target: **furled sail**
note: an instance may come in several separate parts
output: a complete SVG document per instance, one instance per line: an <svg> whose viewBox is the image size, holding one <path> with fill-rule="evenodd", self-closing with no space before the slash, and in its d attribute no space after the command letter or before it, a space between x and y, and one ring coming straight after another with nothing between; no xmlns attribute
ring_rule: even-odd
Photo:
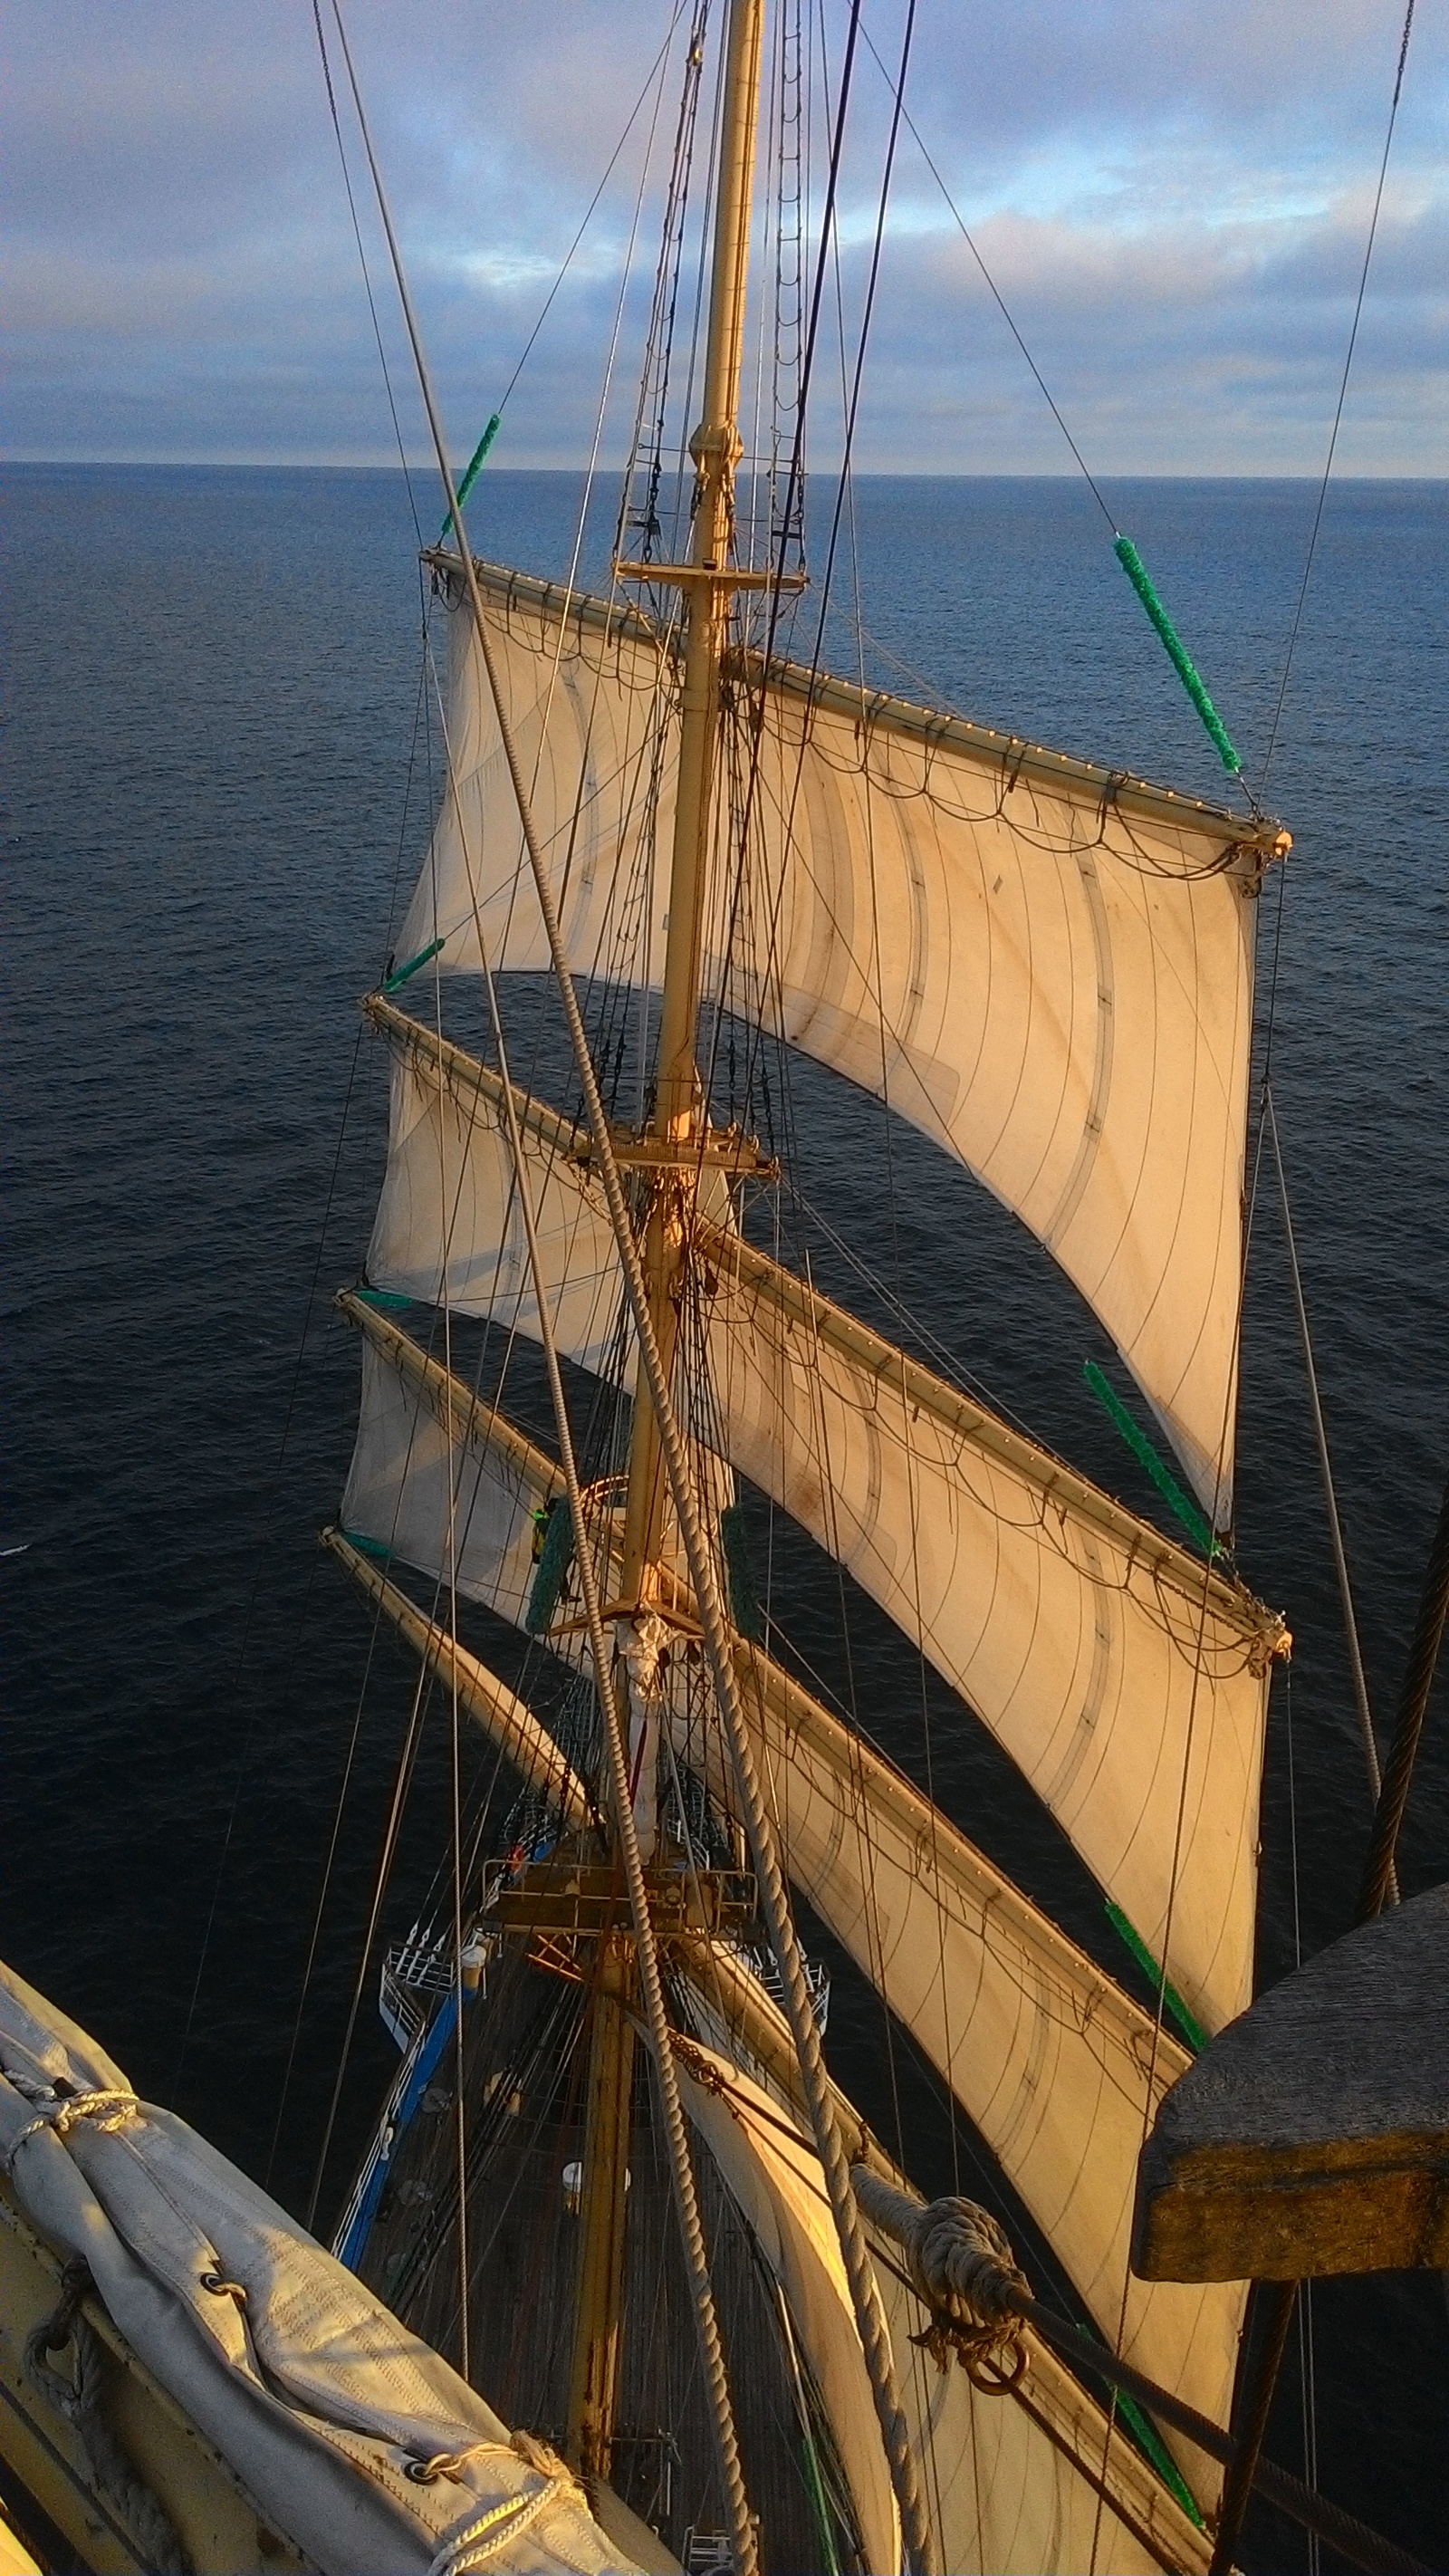
<svg viewBox="0 0 1449 2576"><path fill-rule="evenodd" d="M706 984L717 996L879 1096L964 1162L1031 1228L1090 1302L1155 1408L1218 1526L1230 1518L1254 903L1265 861L1287 843L1275 826L1232 815L1020 741L793 669L741 657L727 676L725 740L732 804L750 814L745 850L732 868L717 851L706 934ZM534 784L533 805L574 971L637 984L656 984L662 968L675 739L673 654L636 616L486 567L481 576L510 710ZM440 971L548 964L533 886L519 873L520 837L490 693L467 613L453 617L452 784L400 943L405 959L440 943Z"/></svg>
<svg viewBox="0 0 1449 2576"><path fill-rule="evenodd" d="M1186 2062L1172 2041L891 1768L757 1650L739 1646L744 1701L792 1877L926 2051L1000 2160L1104 2330L1114 2332L1126 2283L1124 2351L1141 2367L1220 2420L1230 2394L1241 2300L1237 2289L1126 2282L1135 2161L1158 2097ZM552 1463L418 1351L392 1322L353 1300L343 1302L366 1336L362 1426L343 1519L437 1578L453 1552L458 1590L519 1621L527 1578L532 1511L557 1483ZM716 1794L728 1799L722 1745L705 1729L705 1772ZM578 1634L560 1640L560 1652L582 1655ZM699 1760L692 1734L680 1748Z"/></svg>
<svg viewBox="0 0 1449 2576"><path fill-rule="evenodd" d="M732 1464L781 1504L864 1585L993 1730L1152 1951L1204 2026L1214 2030L1246 2005L1251 1991L1256 1830L1268 1664L1281 1624L1243 1592L738 1238L704 1222L699 1233L715 1280L707 1337L711 1400L701 1416L707 1436L722 1437ZM531 1286L515 1299L502 1274L511 1183L498 1132L499 1078L383 1006L391 1033L407 1041L396 1079L408 1086L410 1133L427 1123L433 1159L449 1172L450 1263L466 1312L500 1312L536 1332ZM543 1106L515 1093L535 1201L553 1211L551 1238L579 1267L549 1282L560 1346L587 1365L619 1313L605 1292L614 1246L600 1191L577 1159L573 1131ZM378 1284L427 1297L440 1276L439 1234L400 1225L390 1179L369 1260Z"/></svg>

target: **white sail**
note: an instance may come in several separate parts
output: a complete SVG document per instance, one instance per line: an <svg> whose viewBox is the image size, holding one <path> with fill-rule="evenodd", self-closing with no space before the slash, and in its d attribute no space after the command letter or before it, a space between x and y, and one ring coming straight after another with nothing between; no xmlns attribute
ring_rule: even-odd
<svg viewBox="0 0 1449 2576"><path fill-rule="evenodd" d="M687 2115L704 2140L730 2194L748 2224L788 2304L792 2324L826 2408L869 2569L894 2570L901 2561L900 2527L839 2243L818 2160L807 2140L783 2120L767 2096L728 2060L696 2044L677 2052L677 2070Z"/></svg>
<svg viewBox="0 0 1449 2576"><path fill-rule="evenodd" d="M445 1607L450 1589L486 1603L520 1626L533 1577L533 1511L560 1489L561 1478L520 1439L511 1450L490 1436L498 1420L479 1406L475 1432L466 1406L451 1423L447 1408L425 1399L389 1356L404 1338L391 1329L383 1349L365 1339L358 1436L340 1513L344 1535L365 1540L435 1578ZM433 1371L434 1388L445 1373Z"/></svg>
<svg viewBox="0 0 1449 2576"><path fill-rule="evenodd" d="M742 1692L790 1875L929 2055L999 2160L1105 2333L1124 2315L1124 2352L1140 2367L1221 2421L1230 2395L1242 2298L1236 2286L1190 2287L1128 2280L1128 2249L1136 2159L1159 2095L1187 2063L1180 2049L885 1762L759 1653L740 1644ZM455 1550L458 1590L519 1621L528 1578L531 1513L557 1484L550 1460L459 1389L392 1324L353 1302L348 1308L367 1336L361 1432L344 1518L436 1579ZM723 1745L709 1728L702 1749L710 1788L731 1804ZM578 1631L558 1640L558 1651L582 1660ZM680 1749L699 1761L701 1744L691 1730Z"/></svg>
<svg viewBox="0 0 1449 2576"><path fill-rule="evenodd" d="M393 1062L389 1157L367 1261L371 1279L420 1300L493 1317L505 1329L523 1328L537 1339L540 1329L506 1138L493 1115L478 1115L478 1103L440 1086L435 1074L421 1076L410 1056L400 1054ZM619 1268L601 1191L595 1204L581 1194L578 1175L556 1172L557 1156L542 1156L532 1170L535 1223L550 1278L560 1285L551 1320L561 1345L592 1369L606 1367L621 1308ZM591 1257L600 1242L600 1221L606 1243L602 1266Z"/></svg>
<svg viewBox="0 0 1449 2576"><path fill-rule="evenodd" d="M937 2539L939 2562L958 2576L1074 2576L1090 2565L1105 2576L1145 2576L1149 2570L1202 2570L1211 2554L1206 2538L1120 2430L1109 2438L1104 2412L1042 2341L1028 2332L1029 2373L1008 2399L984 2394L954 2365L945 2371L913 2341L932 2324L922 2301L900 2276L899 2251L889 2240L871 2231L879 2285L891 2332L900 2393ZM727 2118L735 2125L735 2162L726 2179L745 2167L745 2188L735 2194L750 2217L763 2197L773 2202L781 2235L796 2225L802 2194L821 2228L831 2228L823 2175L802 2127L784 2128L779 2103L742 2074L735 2062L740 2042L727 2023L718 2026L725 2057L680 2042L676 2054L690 2109L713 2095L714 2109L707 2133L713 2146ZM692 1999L705 2028L716 2027L706 1986L695 1986ZM704 2060L705 2085L691 2074L697 2058ZM761 1994L756 2011L772 2009Z"/></svg>
<svg viewBox="0 0 1449 2576"><path fill-rule="evenodd" d="M998 734L779 665L766 683L748 657L728 673L730 805L747 801L752 823L742 861L717 851L706 932L706 985L724 1000L878 1095L969 1166L1038 1236L1093 1307L1152 1403L1219 1527L1230 1517L1254 907L1264 860L1286 843L1274 826L1257 824ZM485 570L481 580L572 965L577 972L654 985L662 969L674 750L674 660L636 621L524 578ZM464 611L453 619L453 781L399 946L405 960L441 941L439 970L546 966L547 953L477 643Z"/></svg>
<svg viewBox="0 0 1449 2576"><path fill-rule="evenodd" d="M791 1879L915 2039L984 2138L1102 2329L1120 2333L1122 2355L1216 2421L1227 2421L1245 2296L1240 2284L1146 2284L1129 2275L1129 2249L1137 2157L1162 2095L1189 2063L1184 2051L891 1766L758 1651L740 1649L744 1706ZM728 1795L723 1744L707 1736L711 1788Z"/></svg>
<svg viewBox="0 0 1449 2576"><path fill-rule="evenodd" d="M1255 1603L1043 1451L741 1241L704 1222L698 1240L716 1280L707 1332L711 1401L700 1409L701 1430L849 1569L995 1733L1139 1933L1205 2028L1215 2029L1245 2006L1251 1991L1258 1802L1269 1657L1281 1626ZM501 1151L497 1078L412 1024L400 1077L429 1108L411 1111L410 1136L426 1123L449 1175L450 1263L466 1312L506 1312L537 1332L531 1288L516 1298L504 1281L511 1179ZM515 1093L535 1201L550 1211L550 1242L579 1267L552 1275L549 1296L562 1349L589 1366L619 1306L606 1287L615 1248L600 1190L579 1161L573 1133L545 1107ZM441 1268L437 1231L408 1231L390 1178L369 1265L378 1284L423 1296Z"/></svg>
<svg viewBox="0 0 1449 2576"><path fill-rule="evenodd" d="M877 2239L877 2270L918 2465L947 2570L1006 2576L1145 2576L1156 2569L1198 2576L1210 2565L1210 2543L1120 2429L1108 2432L1105 2416L1048 2349L1029 2336L1030 2370L1014 2399L982 2395L955 2364L945 2373L909 2339L931 2325L923 2304L888 2265L889 2245Z"/></svg>

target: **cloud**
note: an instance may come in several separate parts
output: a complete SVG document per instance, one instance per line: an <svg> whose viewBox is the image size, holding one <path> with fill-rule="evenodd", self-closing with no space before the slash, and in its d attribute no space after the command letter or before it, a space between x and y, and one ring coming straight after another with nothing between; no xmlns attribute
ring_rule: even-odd
<svg viewBox="0 0 1449 2576"><path fill-rule="evenodd" d="M1087 455L1101 472L1312 472L1320 464L1352 314L1398 41L1397 0L1317 0L1311 13L1228 0L1212 13L1179 0L921 0L908 94L913 116ZM49 0L7 14L6 223L10 279L9 452L29 456L387 462L393 439L306 0ZM667 0L574 0L561 11L350 0L348 22L448 422L461 454L497 403L626 119L638 110L600 205L508 411L502 454L513 464L577 462L588 450L631 237L635 246L605 451L617 455L626 435L677 97L679 33L664 84L647 84L673 13ZM910 136L900 144L856 455L867 469L1061 471L1070 459ZM1340 453L1349 472L1448 472L1449 200L1441 143L1449 48L1440 14L1420 13ZM857 68L842 209L840 286L850 340L863 296L889 106L887 85L866 53ZM352 167L409 449L425 441L354 136ZM816 420L822 462L838 439L840 355L823 349ZM876 0L865 22L888 64L899 51L900 0ZM839 72L843 0L826 0L827 73Z"/></svg>

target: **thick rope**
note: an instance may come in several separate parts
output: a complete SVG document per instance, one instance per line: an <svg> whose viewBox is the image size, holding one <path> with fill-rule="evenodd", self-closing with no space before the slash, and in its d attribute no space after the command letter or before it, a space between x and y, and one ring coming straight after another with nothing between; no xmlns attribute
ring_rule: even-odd
<svg viewBox="0 0 1449 2576"><path fill-rule="evenodd" d="M105 2418L102 2407L105 2352L100 2339L82 2311L82 2301L94 2285L85 2259L76 2257L62 2273L60 2300L52 2315L35 2328L25 2342L24 2366L31 2385L72 2425L82 2445L98 2488L113 2498L139 2547L143 2564L160 2576L191 2576L191 2564L175 2528L151 2487L141 2478ZM70 2343L75 2357L73 2380L51 2366L49 2357ZM79 2101L122 2099L112 2095L74 2097Z"/></svg>
<svg viewBox="0 0 1449 2576"><path fill-rule="evenodd" d="M987 2334L1017 2317L1072 2364L1130 2395L1163 2423L1185 2434L1204 2453L1231 2469L1245 2454L1243 2442L1098 2342L1094 2336L1067 2322L1031 2294L1003 2232L989 2213L968 2201L952 2197L926 2205L859 2164L852 2172L861 2204L879 2230L893 2238L907 2256L912 2283L931 2310L943 2343L959 2345L977 2323ZM1372 2576L1432 2576L1424 2563L1260 2455L1253 2460L1251 2485L1260 2496ZM917 2339L934 2346L936 2335ZM998 2381L985 2384L1002 2394Z"/></svg>
<svg viewBox="0 0 1449 2576"><path fill-rule="evenodd" d="M547 1273L540 1251L513 1091L503 1057L504 1106L574 1538L581 1592L601 1706L617 1830L634 1926L641 1984L669 2146L673 2186L688 2270L738 2576L757 2576L757 2542L743 2477L703 2232L629 1787L627 1759L549 1304ZM657 1369L660 1365L630 1221L549 891L526 782L503 701L426 361L339 7L333 0L334 14L451 517L468 580L474 616L569 1023L585 1084L597 1149L611 1185L610 1208L622 1256L626 1245ZM487 977L496 1041L503 1045L491 975Z"/></svg>
<svg viewBox="0 0 1449 2576"><path fill-rule="evenodd" d="M349 79L459 551L460 563L518 812L657 1424L668 1485L703 1626L705 1649L730 1748L770 1936L841 2247L908 2554L922 2572L931 2566L930 2532L896 2383L889 2331L850 2179L772 1827L755 1766L712 1555L705 1540L688 1460L651 1315L647 1288L533 814L531 798L498 674L474 563L456 501L441 423L339 8L333 3ZM623 1758L591 1575L575 1472L562 1458L576 1529L586 1613L606 1717L611 1767ZM633 1905L636 1867L642 1896L642 1864L627 1827L628 1794L619 1800L621 1839ZM754 2531L747 2519L736 2540L741 2568L754 2565ZM665 2021L659 2073L678 2101ZM729 2395L722 2379L716 2420L722 2441ZM538 1270L540 1318L547 1314L542 1275ZM546 1350L553 1387L558 1363ZM655 2017L645 1979L652 2036ZM640 1938L641 1976L647 1947Z"/></svg>
<svg viewBox="0 0 1449 2576"><path fill-rule="evenodd" d="M72 2127L85 2118L102 2132L111 2133L124 2128L140 2111L140 2102L131 2092L110 2089L63 2095L42 2107L11 2141L4 2158L6 2170L12 2172L20 2148L33 2136L48 2131L63 2141ZM11 2073L6 2079L31 2100L40 2100L36 2090Z"/></svg>
<svg viewBox="0 0 1449 2576"><path fill-rule="evenodd" d="M444 2542L430 2563L426 2576L469 2576L518 2539L555 2503L572 2505L585 2515L591 2512L587 2495L565 2463L545 2444L523 2433L513 2436L512 2450L540 2475L543 2483L531 2491L504 2498L479 2513ZM439 2454L417 2464L411 2473L424 2484L439 2476L455 2477L468 2459L486 2453L506 2456L501 2445L484 2443L457 2454Z"/></svg>

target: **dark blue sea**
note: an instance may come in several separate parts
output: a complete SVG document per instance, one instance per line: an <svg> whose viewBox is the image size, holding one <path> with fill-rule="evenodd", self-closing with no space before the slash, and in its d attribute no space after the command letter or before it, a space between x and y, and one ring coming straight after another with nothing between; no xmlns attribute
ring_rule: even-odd
<svg viewBox="0 0 1449 2576"><path fill-rule="evenodd" d="M336 1505L350 1447L357 1350L329 1321L332 1290L358 1273L380 1166L386 1086L355 1009L387 954L428 830L440 746L419 696L422 599L410 498L401 473L22 467L5 474L10 809L5 847L7 1455L0 1566L7 1629L2 1955L102 2038L145 2094L174 2104L296 2208L307 2206L406 1714L409 1677L314 1542ZM1375 1712L1390 1724L1449 1447L1449 484L1341 482L1330 492L1265 800L1291 825L1273 1013L1274 1088ZM855 487L865 660L875 679L998 725L1216 797L1223 774L1117 565L1091 496L1066 480L879 480ZM1255 1214L1242 1407L1242 1570L1294 1630L1292 1683L1275 1688L1264 1820L1259 1980L1270 1982L1348 1926L1369 1814L1278 1213L1265 1184ZM1157 1501L1080 1384L1102 1337L1042 1255L968 1177L904 1130L892 1138L897 1286L955 1358L1044 1437L1145 1512ZM1274 2455L1333 2494L1438 2567L1449 2565L1449 2309L1437 2274L1318 2284L1311 2299L1313 2407L1295 2342L1270 2435ZM1261 770L1316 495L1307 484L1221 481L1108 486L1255 777ZM936 1791L962 1824L1122 1974L1078 1870L973 1719L938 1693L931 1714ZM879 1264L882 1115L828 1077L801 1073L796 1103L801 1184L846 1240ZM488 473L470 513L479 551L545 573L564 567L579 488L574 477ZM449 1828L446 1743L424 1739L380 1935L396 1934L425 1895ZM1449 1673L1441 1675L1400 1855L1406 1895L1449 1874ZM395 2057L374 2013L371 1965L318 2211L329 2225ZM897 2122L871 2008L842 1975L830 2031L836 2069L888 2141ZM898 2051L899 2099L920 2181L983 2188L971 2151ZM863 1604L850 1609L876 1733L921 1771L919 1684L891 1704L894 1646ZM1306 2567L1302 2538L1265 2519L1250 2529L1251 2568ZM823 1585L804 1568L800 1631L827 1630ZM857 668L854 617L837 618L827 658ZM1276 890L1266 904L1261 999L1280 922ZM437 532L432 487L418 484L423 534Z"/></svg>

